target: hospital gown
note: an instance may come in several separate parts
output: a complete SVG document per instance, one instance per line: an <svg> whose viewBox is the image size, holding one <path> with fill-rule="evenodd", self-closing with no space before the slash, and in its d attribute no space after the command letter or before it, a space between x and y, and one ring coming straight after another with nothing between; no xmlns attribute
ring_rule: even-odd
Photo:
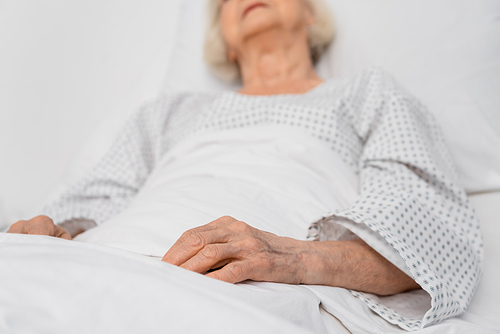
<svg viewBox="0 0 500 334"><path fill-rule="evenodd" d="M464 190L436 119L422 104L398 85L390 75L378 68L373 68L352 79L330 79L306 93L263 96L249 96L230 91L219 93L190 93L166 95L138 110L128 121L107 153L92 170L55 200L44 207L41 212L58 223L77 218L86 218L101 224L123 210L137 193L160 158L177 143L194 134L249 127L260 124L275 124L305 132L329 145L352 169L360 179L359 199L350 207L325 212L322 219L311 223L309 231L303 231L308 240L342 240L360 237L392 263L415 280L423 290L386 297L351 291L354 296L362 300L375 312L388 321L408 330L413 330L465 312L480 280L483 255L482 239L477 218ZM411 308L427 304L425 315L418 317L412 314Z"/></svg>

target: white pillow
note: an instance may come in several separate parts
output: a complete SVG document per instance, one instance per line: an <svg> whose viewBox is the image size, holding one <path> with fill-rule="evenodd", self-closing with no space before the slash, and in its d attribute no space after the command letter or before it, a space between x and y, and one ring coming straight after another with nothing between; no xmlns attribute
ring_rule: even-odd
<svg viewBox="0 0 500 334"><path fill-rule="evenodd" d="M454 159L457 164L462 181L468 192L473 192L500 189L500 93L500 19L500 0L470 1L466 0L370 1L347 1L331 0L332 6L338 22L338 39L325 59L329 63L327 76L349 76L359 72L371 64L379 65L395 75L399 82L426 104L440 122Z"/></svg>
<svg viewBox="0 0 500 334"><path fill-rule="evenodd" d="M331 7L337 24L337 37L333 45L317 66L318 73L325 78L354 76L371 65L379 65L393 74L401 84L426 104L440 122L453 157L457 164L462 182L468 193L500 189L500 95L497 91L500 87L500 0L409 0L405 1L395 0L374 1L370 0L327 0ZM202 51L205 25L205 0L184 0L175 50L165 77L164 92L194 91L221 91L238 87L221 81L211 74L203 61Z"/></svg>

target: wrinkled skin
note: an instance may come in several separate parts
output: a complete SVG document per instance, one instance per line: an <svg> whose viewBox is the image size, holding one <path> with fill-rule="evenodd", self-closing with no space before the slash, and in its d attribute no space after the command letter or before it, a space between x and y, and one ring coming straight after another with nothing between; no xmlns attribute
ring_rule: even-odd
<svg viewBox="0 0 500 334"><path fill-rule="evenodd" d="M414 281L376 252L361 240L339 241L303 241L285 237L280 237L268 232L261 231L230 216L224 216L205 225L186 231L168 251L164 256L162 261L226 282L233 283L249 280L296 284L313 284L334 286L385 295L394 294L419 287Z"/></svg>

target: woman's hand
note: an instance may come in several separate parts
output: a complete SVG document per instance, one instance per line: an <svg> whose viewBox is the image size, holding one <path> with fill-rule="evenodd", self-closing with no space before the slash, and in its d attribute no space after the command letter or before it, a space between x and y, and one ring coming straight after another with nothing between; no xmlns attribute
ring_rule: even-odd
<svg viewBox="0 0 500 334"><path fill-rule="evenodd" d="M360 239L343 241L302 241L276 235L256 229L243 222L228 216L224 216L208 224L189 230L183 234L164 256L162 261L227 282L234 283L246 280L264 281L293 284L304 284L325 285L384 295L390 295L420 287L417 283Z"/></svg>
<svg viewBox="0 0 500 334"><path fill-rule="evenodd" d="M258 230L241 221L228 216L224 216L208 224L189 230L183 234L164 256L162 260L189 270L200 273L213 278L232 283L248 280L278 282L294 284L305 283L307 270L302 261L308 252L310 242L301 241L289 238L277 236L271 233ZM208 272L214 269L218 270Z"/></svg>
<svg viewBox="0 0 500 334"><path fill-rule="evenodd" d="M36 235L44 235L71 240L72 240L71 236L66 230L59 226L54 224L52 219L44 215L40 215L31 219L27 221L21 220L11 225L7 233L33 234Z"/></svg>

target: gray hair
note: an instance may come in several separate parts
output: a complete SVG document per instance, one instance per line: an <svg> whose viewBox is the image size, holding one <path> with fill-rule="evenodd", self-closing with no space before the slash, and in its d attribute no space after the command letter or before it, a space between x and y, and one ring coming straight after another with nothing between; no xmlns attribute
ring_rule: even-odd
<svg viewBox="0 0 500 334"><path fill-rule="evenodd" d="M219 21L220 15L219 0L208 0L207 4L208 20L208 25L206 32L204 47L204 59L215 74L223 80L233 82L241 81L241 75L239 67L236 63L228 59L226 47L222 34ZM315 23L308 28L308 41L311 57L314 65L319 60L333 39L335 32L333 21L329 6L322 0L304 0L311 9L315 18Z"/></svg>

